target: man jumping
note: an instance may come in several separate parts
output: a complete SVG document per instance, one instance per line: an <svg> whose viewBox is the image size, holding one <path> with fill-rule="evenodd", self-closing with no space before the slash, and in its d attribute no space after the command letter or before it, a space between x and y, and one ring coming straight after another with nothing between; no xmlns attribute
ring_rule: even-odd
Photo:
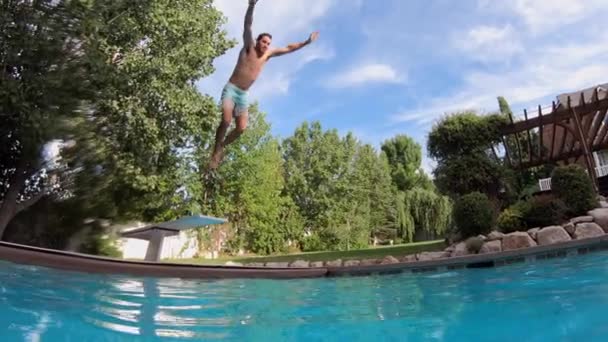
<svg viewBox="0 0 608 342"><path fill-rule="evenodd" d="M254 42L251 30L255 5L258 0L249 0L249 5L245 16L243 37L244 45L240 52L236 66L228 82L223 89L221 98L222 108L222 119L216 132L216 139L214 149L209 166L212 170L217 168L222 160L224 148L238 138L244 131L247 125L248 111L247 92L259 75L267 61L271 58L293 52L315 41L319 33L314 31L306 41L298 43L290 44L286 47L274 49L270 49L272 37L269 33L261 33ZM233 115L236 119L236 128L226 136L226 132L232 121Z"/></svg>

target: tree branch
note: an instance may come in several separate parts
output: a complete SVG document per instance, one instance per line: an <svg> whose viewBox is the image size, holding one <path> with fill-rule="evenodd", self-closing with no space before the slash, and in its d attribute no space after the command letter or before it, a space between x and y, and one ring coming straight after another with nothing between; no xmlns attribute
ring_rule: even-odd
<svg viewBox="0 0 608 342"><path fill-rule="evenodd" d="M33 196L27 200L20 203L16 205L15 215L30 207L35 204L41 199L45 196L45 191L40 191L39 193L34 196Z"/></svg>

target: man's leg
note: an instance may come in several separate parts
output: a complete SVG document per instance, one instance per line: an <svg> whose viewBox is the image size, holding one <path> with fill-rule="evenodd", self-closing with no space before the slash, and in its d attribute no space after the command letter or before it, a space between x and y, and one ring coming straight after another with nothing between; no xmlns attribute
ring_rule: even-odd
<svg viewBox="0 0 608 342"><path fill-rule="evenodd" d="M222 101L222 118L216 132L216 139L213 153L211 157L210 168L215 169L218 167L221 160L221 156L223 152L224 144L223 142L227 131L230 126L232 119L234 108L234 103L231 99L227 98Z"/></svg>
<svg viewBox="0 0 608 342"><path fill-rule="evenodd" d="M247 110L246 112L241 113L236 119L236 128L229 133L224 142L223 145L226 146L235 141L245 130L247 126L248 114Z"/></svg>

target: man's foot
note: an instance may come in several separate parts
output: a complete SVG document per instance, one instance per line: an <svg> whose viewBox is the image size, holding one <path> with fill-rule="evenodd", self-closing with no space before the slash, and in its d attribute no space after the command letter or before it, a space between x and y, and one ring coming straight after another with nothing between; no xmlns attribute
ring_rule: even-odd
<svg viewBox="0 0 608 342"><path fill-rule="evenodd" d="M209 165L209 169L212 170L216 170L219 166L223 157L223 148L221 147L215 151L211 157L211 159Z"/></svg>

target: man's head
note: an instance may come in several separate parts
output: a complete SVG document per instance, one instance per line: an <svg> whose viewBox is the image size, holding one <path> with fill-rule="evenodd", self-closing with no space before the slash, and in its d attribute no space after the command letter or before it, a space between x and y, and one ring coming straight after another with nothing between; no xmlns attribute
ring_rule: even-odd
<svg viewBox="0 0 608 342"><path fill-rule="evenodd" d="M256 44L256 49L261 53L265 53L268 49L270 46L272 39L272 35L268 33L262 33L257 37Z"/></svg>

